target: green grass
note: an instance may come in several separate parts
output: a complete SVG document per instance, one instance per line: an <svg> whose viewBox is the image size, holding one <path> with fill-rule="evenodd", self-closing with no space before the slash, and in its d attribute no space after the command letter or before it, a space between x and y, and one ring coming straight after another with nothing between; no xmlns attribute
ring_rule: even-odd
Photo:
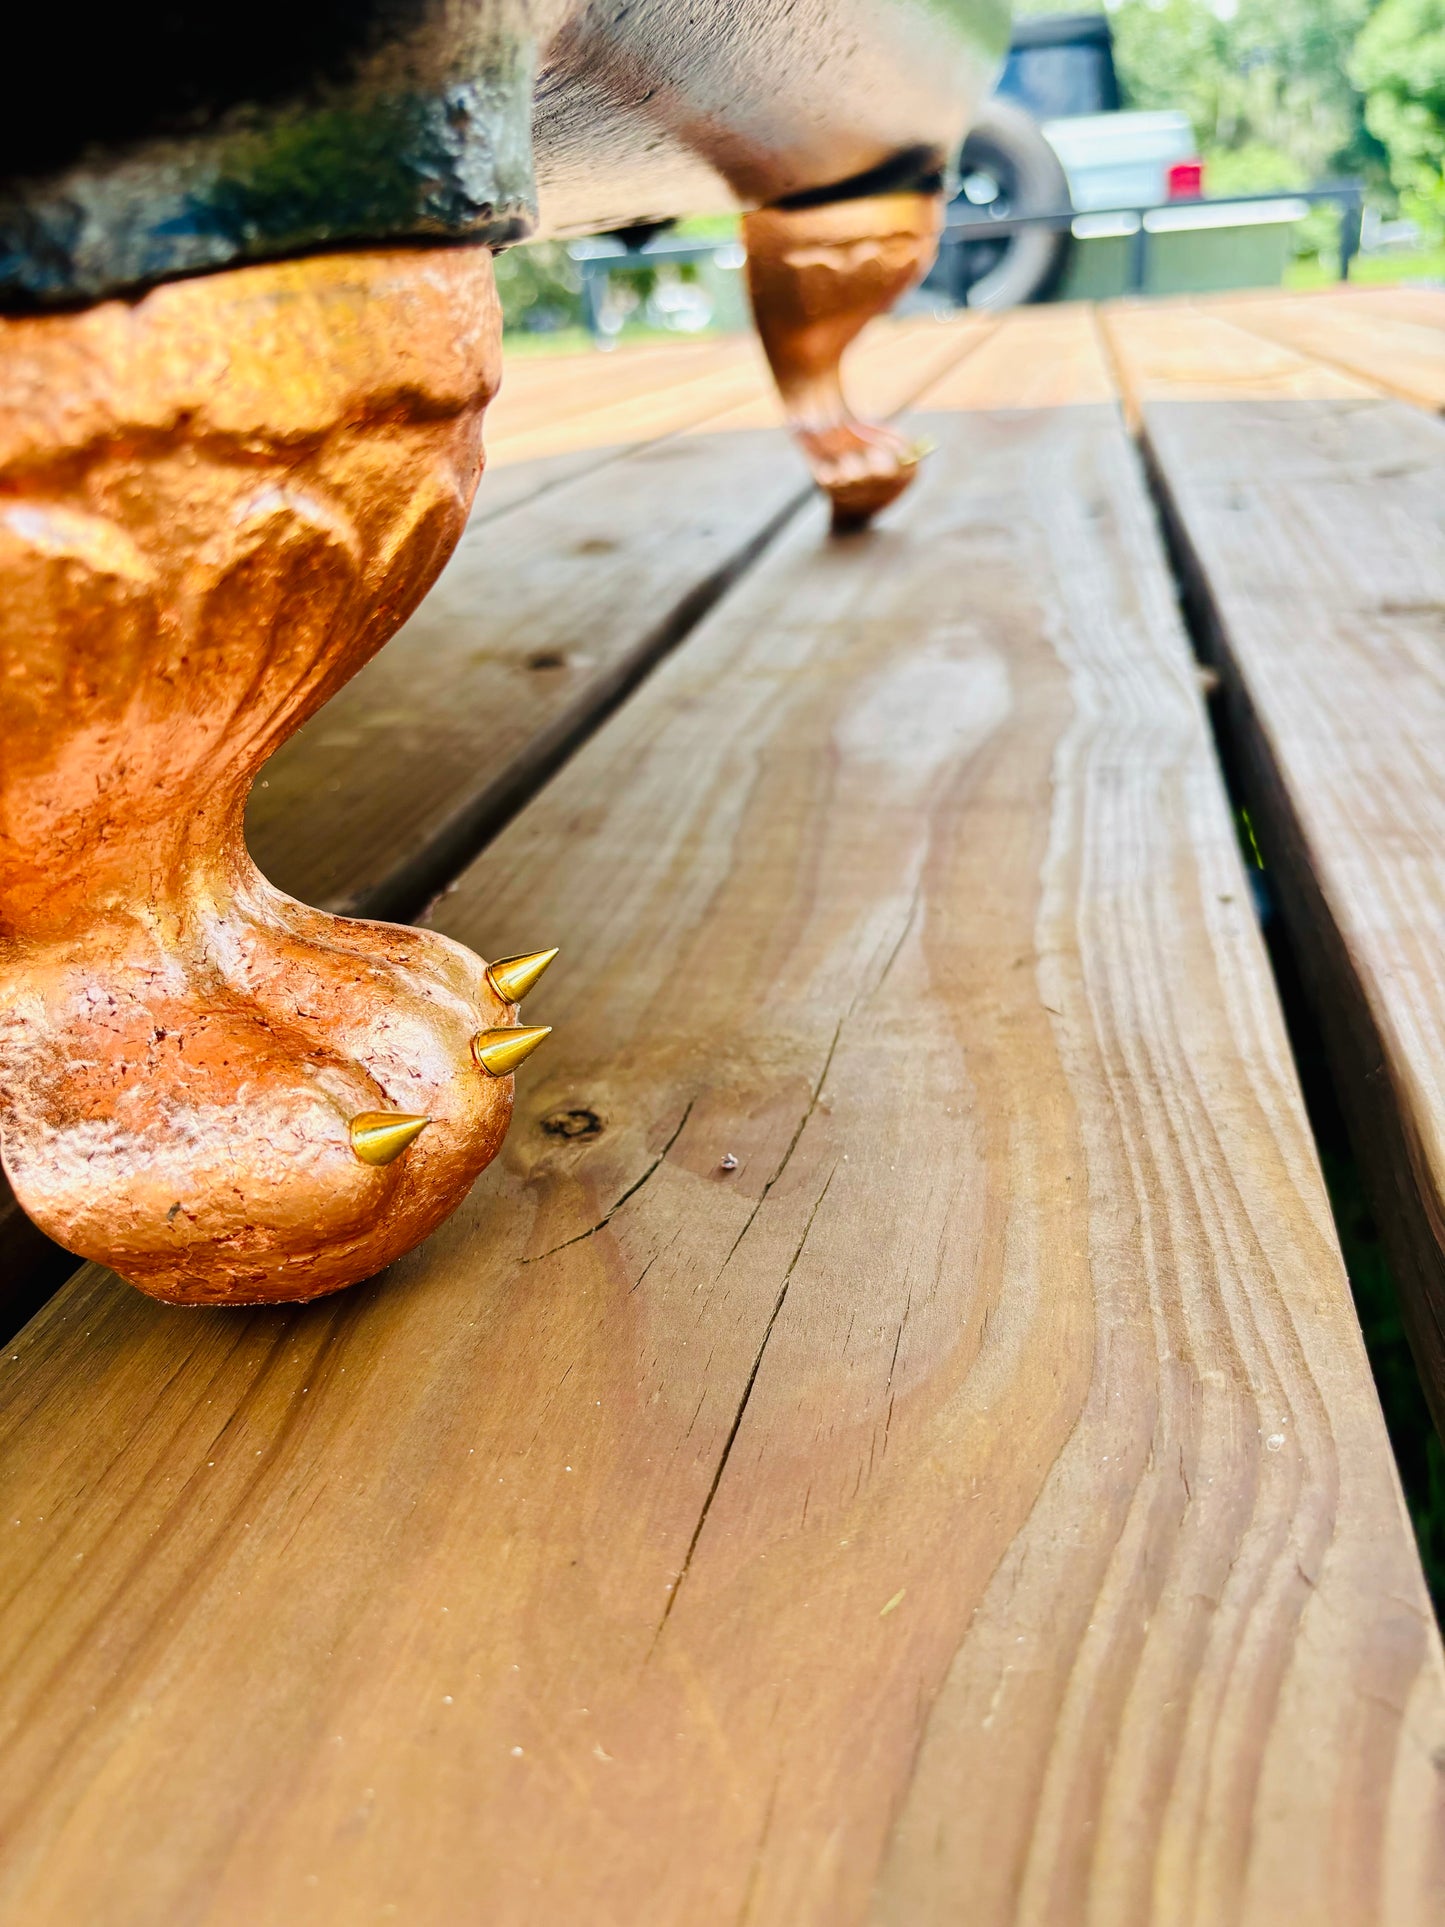
<svg viewBox="0 0 1445 1927"><path fill-rule="evenodd" d="M1351 266L1350 281L1357 285L1378 285L1405 281L1430 279L1445 282L1445 246L1397 254L1357 255ZM1330 285L1338 280L1337 262L1330 256L1296 258L1286 269L1282 285L1291 290L1309 290Z"/></svg>
<svg viewBox="0 0 1445 1927"><path fill-rule="evenodd" d="M505 325L504 332L508 358L575 354L585 351L593 345L585 328L568 326L554 331L530 331L519 325Z"/></svg>
<svg viewBox="0 0 1445 1927"><path fill-rule="evenodd" d="M596 345L583 327L570 327L557 330L530 332L517 326L505 331L506 350L509 358L576 354L590 351ZM678 331L628 324L619 338L619 346L628 347L642 344L665 343L675 345L692 340L716 338L721 330L709 328L690 335Z"/></svg>

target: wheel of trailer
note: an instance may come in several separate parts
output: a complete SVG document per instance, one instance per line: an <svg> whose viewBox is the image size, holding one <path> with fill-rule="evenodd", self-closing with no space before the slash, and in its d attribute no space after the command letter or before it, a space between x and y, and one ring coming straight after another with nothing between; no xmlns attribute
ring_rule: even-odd
<svg viewBox="0 0 1445 1927"><path fill-rule="evenodd" d="M965 213L978 223L979 239L959 240L946 250L945 266L950 293L970 307L1005 308L1047 298L1061 282L1072 244L1068 230L1031 229L990 238L987 232L990 221L1031 213L1059 213L1073 207L1063 166L1033 117L1012 102L996 98L988 101L966 140L960 157L961 189L949 212L953 220Z"/></svg>

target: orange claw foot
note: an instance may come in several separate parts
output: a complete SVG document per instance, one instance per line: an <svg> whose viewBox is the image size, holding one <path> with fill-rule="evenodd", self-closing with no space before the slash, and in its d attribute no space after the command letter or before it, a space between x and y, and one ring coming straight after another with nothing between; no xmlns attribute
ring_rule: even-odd
<svg viewBox="0 0 1445 1927"><path fill-rule="evenodd" d="M460 534L481 467L481 414L498 383L500 319L486 250L363 252L226 272L76 314L0 322L0 1130L6 1171L24 1208L56 1241L177 1303L250 1303L311 1298L368 1276L420 1240L453 1209L503 1140L512 1080L487 1074L472 1048L477 1033L515 1027L517 969L492 968L436 933L335 919L283 897L254 870L241 838L242 805L260 763L385 641L425 593Z"/></svg>
<svg viewBox="0 0 1445 1927"><path fill-rule="evenodd" d="M788 422L820 487L831 497L835 530L861 527L910 486L923 450L892 430L858 420L848 407L839 378L842 355L867 322L890 307L926 270L936 249L942 221L941 195L896 192L802 209L763 209L744 217L749 287L760 337L779 388Z"/></svg>

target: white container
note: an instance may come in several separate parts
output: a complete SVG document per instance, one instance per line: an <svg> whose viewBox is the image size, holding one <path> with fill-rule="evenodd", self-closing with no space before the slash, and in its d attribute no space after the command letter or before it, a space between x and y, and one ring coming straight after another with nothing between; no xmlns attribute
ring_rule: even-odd
<svg viewBox="0 0 1445 1927"><path fill-rule="evenodd" d="M1081 211L1152 205L1167 198L1169 169L1177 162L1195 157L1197 149L1191 122L1181 111L1157 111L1079 116L1045 122L1042 130L1064 167L1075 209Z"/></svg>

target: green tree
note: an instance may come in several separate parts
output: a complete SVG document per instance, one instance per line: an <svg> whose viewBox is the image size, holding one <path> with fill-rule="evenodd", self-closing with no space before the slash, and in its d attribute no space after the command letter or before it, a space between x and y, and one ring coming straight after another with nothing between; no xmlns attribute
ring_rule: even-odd
<svg viewBox="0 0 1445 1927"><path fill-rule="evenodd" d="M1304 184L1332 173L1367 171L1379 160L1364 121L1362 100L1346 70L1354 41L1371 10L1372 0L1241 0L1232 15L1224 19L1204 0L1121 0L1111 10L1119 70L1132 106L1178 108L1189 114L1214 183L1235 190Z"/></svg>
<svg viewBox="0 0 1445 1927"><path fill-rule="evenodd" d="M1216 145L1229 69L1224 24L1203 0L1122 0L1110 10L1116 62L1128 107L1141 110L1174 109L1187 113L1202 150Z"/></svg>
<svg viewBox="0 0 1445 1927"><path fill-rule="evenodd" d="M1351 78L1365 95L1365 121L1388 155L1391 178L1399 191L1403 209L1436 239L1445 236L1445 68L1445 0L1383 0L1358 36L1350 68Z"/></svg>
<svg viewBox="0 0 1445 1927"><path fill-rule="evenodd" d="M582 325L581 276L563 244L543 242L509 249L496 258L496 280L508 329L543 331Z"/></svg>

